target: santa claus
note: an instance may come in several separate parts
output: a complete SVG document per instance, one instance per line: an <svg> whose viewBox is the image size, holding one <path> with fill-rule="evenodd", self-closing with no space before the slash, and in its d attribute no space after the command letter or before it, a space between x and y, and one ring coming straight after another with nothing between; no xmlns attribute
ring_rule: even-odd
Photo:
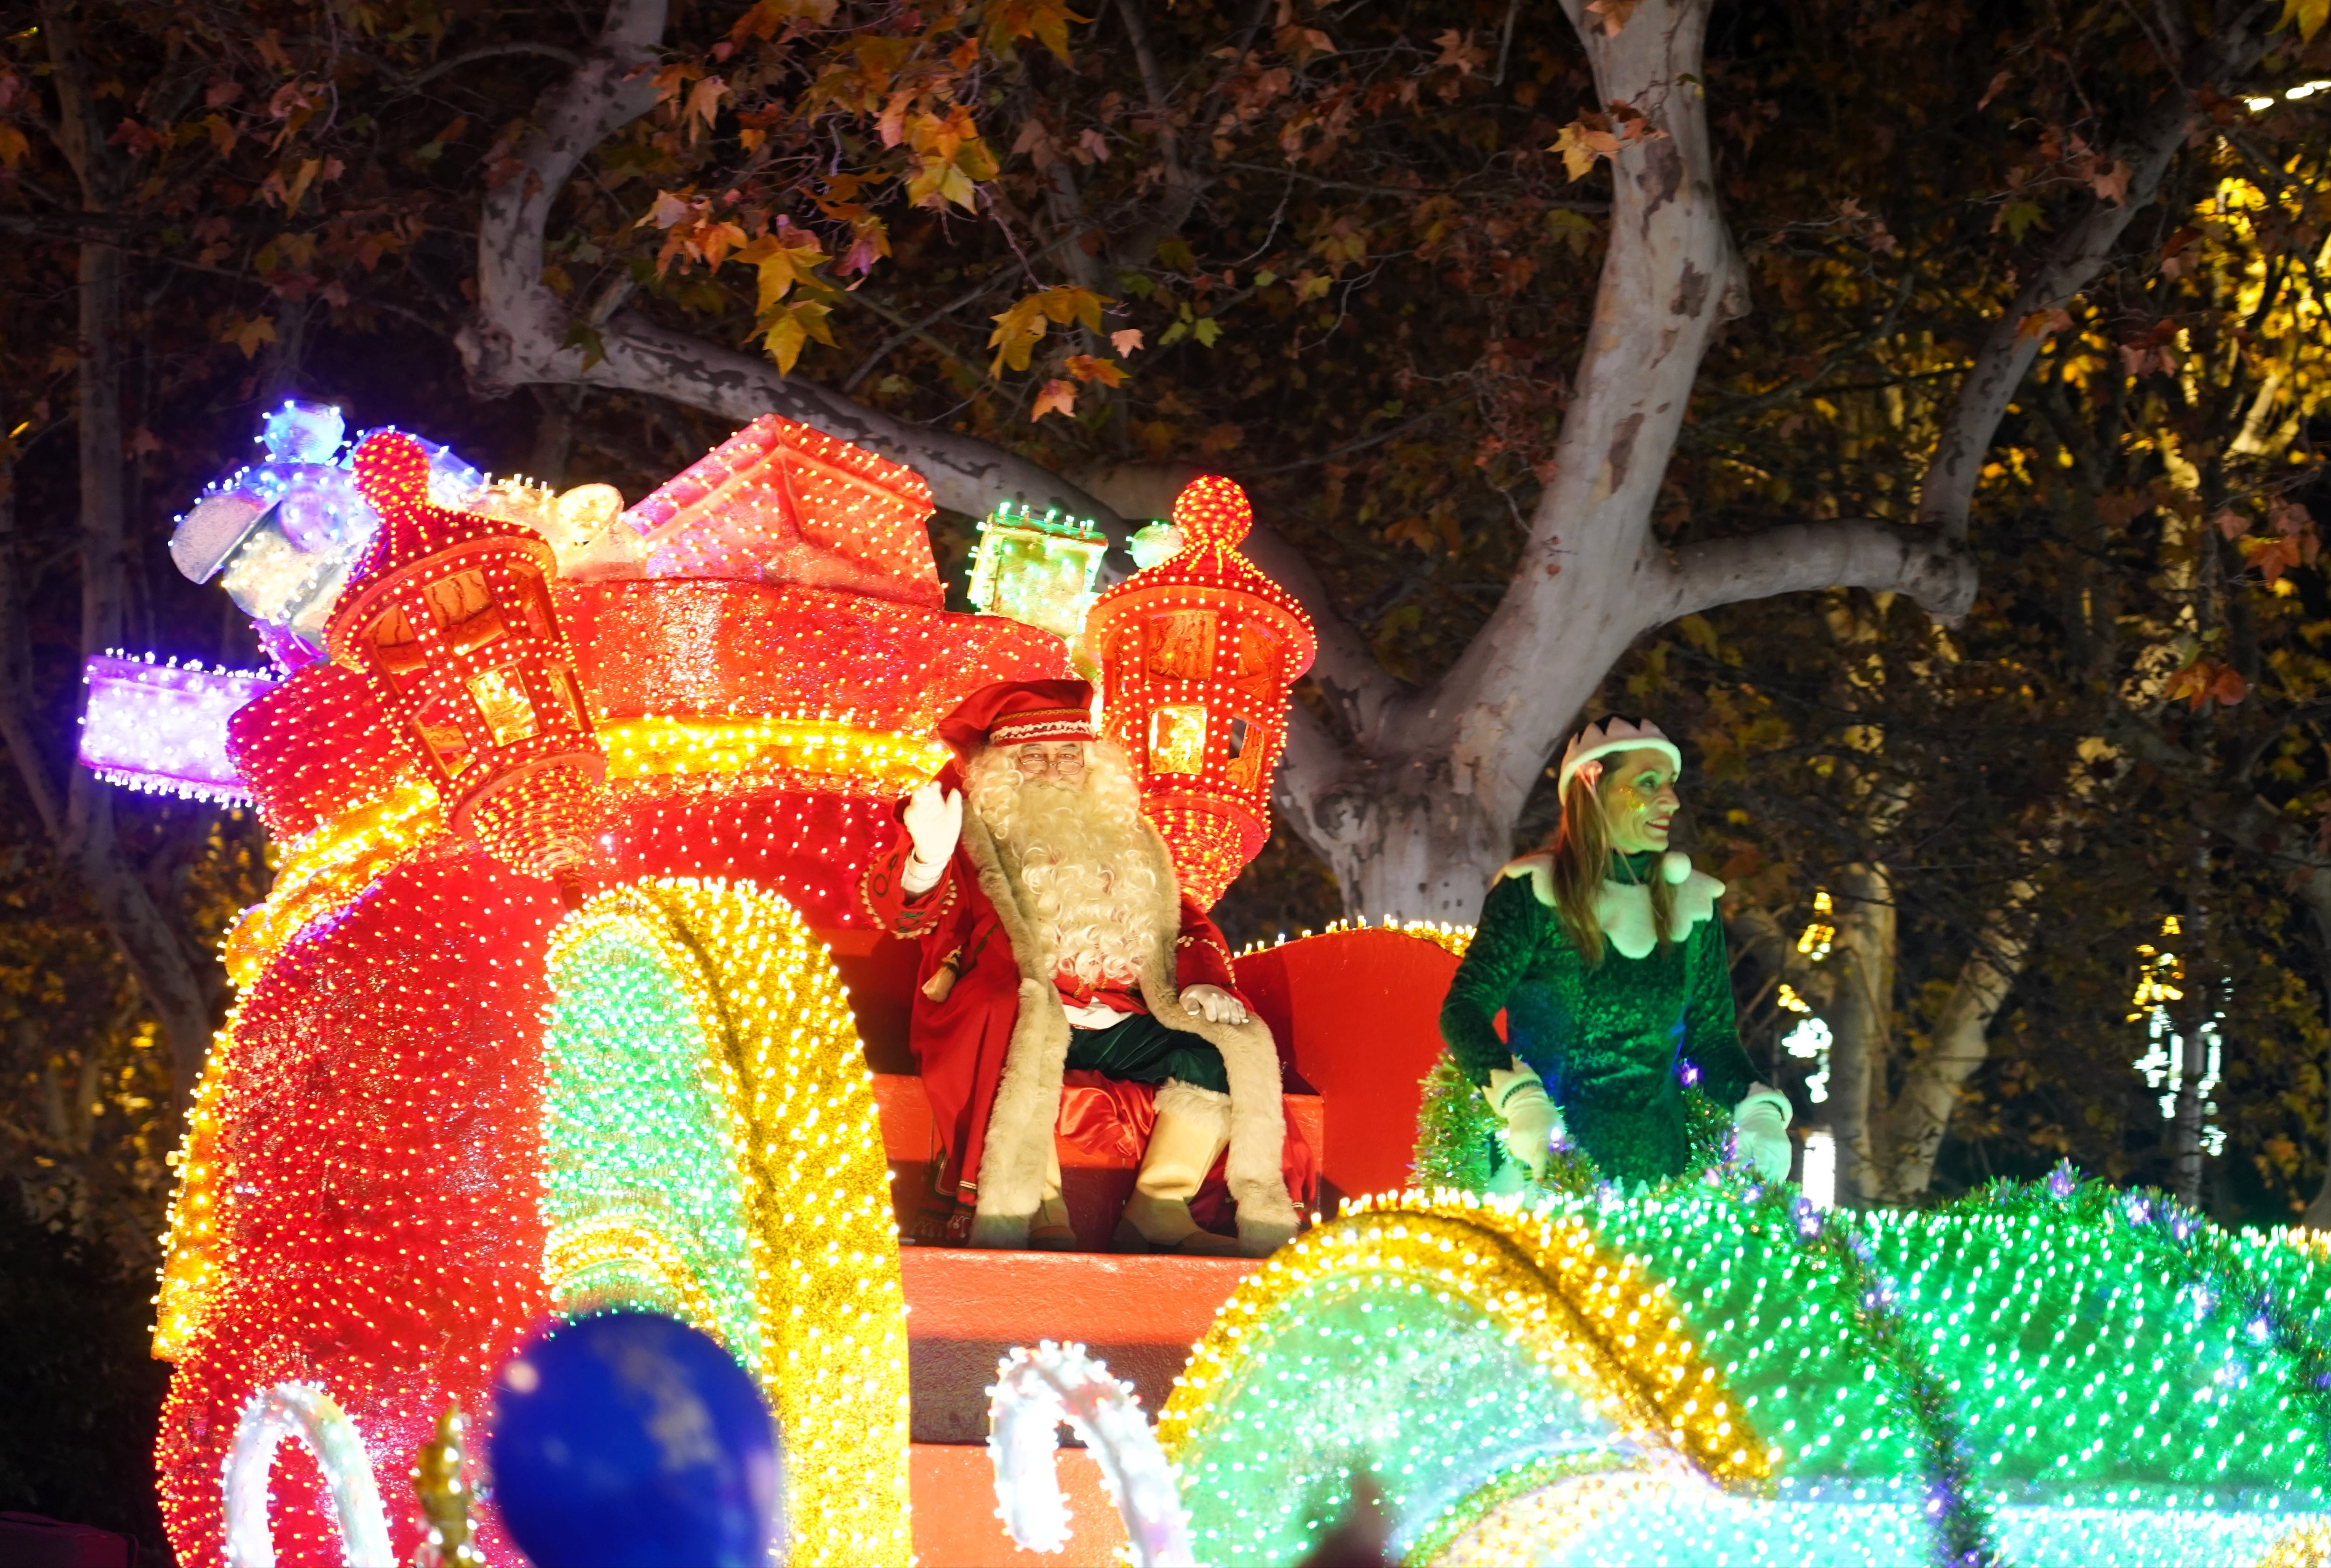
<svg viewBox="0 0 2331 1568"><path fill-rule="evenodd" d="M899 839L868 864L861 890L878 923L921 946L909 1038L946 1152L940 1188L969 1210L973 1246L1074 1249L1053 1137L1065 1070L1081 1069L1156 1087L1156 1119L1115 1239L1120 1249L1261 1256L1294 1232L1297 1216L1280 1164L1284 1129L1279 1061L1270 1032L1238 994L1222 934L1179 887L1166 846L1141 813L1139 790L1124 751L1099 736L1082 679L993 684L972 695L937 727L957 761L902 803ZM1236 1206L1238 1240L1202 1229L1188 1204L1227 1145L1227 1183Z"/></svg>

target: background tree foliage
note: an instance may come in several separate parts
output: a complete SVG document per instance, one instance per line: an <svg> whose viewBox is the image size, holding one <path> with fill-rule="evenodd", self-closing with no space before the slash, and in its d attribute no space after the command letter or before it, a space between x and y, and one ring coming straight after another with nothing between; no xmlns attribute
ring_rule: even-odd
<svg viewBox="0 0 2331 1568"><path fill-rule="evenodd" d="M1139 518L1197 466L1239 477L1347 647L1411 693L1456 667L1513 584L1555 458L1607 246L1612 164L1658 139L1657 105L1599 101L1577 26L1547 0L1137 0L627 5L382 3L44 4L0 46L0 736L15 765L0 824L0 1155L39 1218L144 1268L159 1222L174 1112L225 1002L212 948L226 917L266 889L257 824L235 814L110 795L69 765L81 657L114 644L247 665L258 657L232 607L167 570L162 542L202 483L243 457L261 407L293 393L452 441L481 467L644 492L762 405L863 431L934 475L942 569L960 572L985 464ZM2331 55L2319 0L2196 5L1947 0L1743 0L1714 10L1701 79L1718 194L1746 286L1701 369L1652 519L1670 555L1854 518L1916 536L1973 374L2003 342L2034 363L1965 472L1980 596L1950 625L1884 592L1812 593L1710 609L1640 640L1595 700L1660 718L1694 754L1697 847L1727 879L1750 1037L1770 1052L1782 980L1821 1003L1839 1033L1831 1102L1858 1196L1898 1202L2064 1157L2121 1179L2183 1183L2230 1215L2288 1219L2325 1187L2331 894L2325 648L2331 607L2317 561L2324 214ZM2133 1069L2136 952L2172 913L2189 924L2189 995L2225 1005L2224 1157L2192 1163ZM1315 793L1223 908L1240 938L1319 926L1362 895L1324 870ZM1298 694L1324 747L1353 746L1357 708L1328 679ZM1836 900L1840 940L1822 966L1786 956L1819 889ZM2060 309L2015 306L2093 237L2092 269ZM1576 19L1606 40L1655 11L1599 0ZM1500 853L1548 825L1543 789Z"/></svg>

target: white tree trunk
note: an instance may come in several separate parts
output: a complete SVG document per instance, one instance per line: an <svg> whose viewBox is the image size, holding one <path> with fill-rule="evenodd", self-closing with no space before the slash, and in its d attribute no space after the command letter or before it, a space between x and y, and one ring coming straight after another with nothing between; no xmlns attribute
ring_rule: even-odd
<svg viewBox="0 0 2331 1568"><path fill-rule="evenodd" d="M1824 1015L1831 1027L1831 1121L1838 1152L1837 1198L1846 1207L1879 1202L1883 1186L1882 1159L1877 1138L1878 1113L1884 1104L1886 1069L1892 1035L1892 1001L1898 930L1890 874L1883 864L1861 863L1845 867L1832 890L1836 930L1830 962L1839 966Z"/></svg>
<svg viewBox="0 0 2331 1568"><path fill-rule="evenodd" d="M1889 1204L1910 1202L1929 1190L1936 1160L1965 1082L1988 1057L1988 1031L2012 990L2028 955L2032 929L2030 909L2037 889L2020 879L1989 915L1931 1031L1929 1050L1904 1068L1901 1082L1886 1107L1877 1143L1881 1161L1877 1195Z"/></svg>

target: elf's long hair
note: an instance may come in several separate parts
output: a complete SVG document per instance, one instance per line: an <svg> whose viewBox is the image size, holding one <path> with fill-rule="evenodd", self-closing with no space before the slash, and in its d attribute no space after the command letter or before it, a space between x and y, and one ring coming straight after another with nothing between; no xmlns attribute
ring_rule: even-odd
<svg viewBox="0 0 2331 1568"><path fill-rule="evenodd" d="M1611 876L1613 853L1609 822L1602 801L1603 770L1583 768L1573 774L1563 792L1561 820L1546 849L1552 859L1551 879L1556 916L1588 970L1598 967L1605 953L1605 939L1596 914L1596 900L1602 883ZM1673 890L1654 862L1647 878L1659 946L1669 946ZM1590 783L1589 771L1599 774Z"/></svg>

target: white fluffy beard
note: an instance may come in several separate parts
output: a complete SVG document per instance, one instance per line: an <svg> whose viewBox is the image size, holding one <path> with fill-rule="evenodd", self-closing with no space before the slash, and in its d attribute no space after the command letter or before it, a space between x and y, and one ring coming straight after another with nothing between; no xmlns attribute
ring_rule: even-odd
<svg viewBox="0 0 2331 1568"><path fill-rule="evenodd" d="M1050 968L1068 971L1086 984L1133 985L1143 956L1159 938L1156 911L1162 893L1143 841L1138 791L1124 752L1111 742L1086 744L1087 765L1080 786L1022 776L1009 750L991 747L973 761L966 780L969 803L1016 867L1030 900L1030 913Z"/></svg>

